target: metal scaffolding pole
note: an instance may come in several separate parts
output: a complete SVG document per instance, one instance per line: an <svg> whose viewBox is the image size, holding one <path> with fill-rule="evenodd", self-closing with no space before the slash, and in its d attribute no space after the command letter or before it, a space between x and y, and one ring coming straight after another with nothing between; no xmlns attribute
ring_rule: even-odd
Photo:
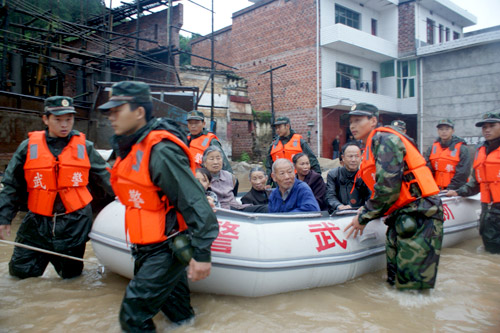
<svg viewBox="0 0 500 333"><path fill-rule="evenodd" d="M273 71L286 66L288 64L283 64L273 68L270 65L270 69L264 72L260 73L260 75L267 74L265 73L270 73L270 88L271 106L271 124L274 124L275 120L274 104L273 91ZM272 135L273 139L275 135L275 128L276 127L272 126Z"/></svg>

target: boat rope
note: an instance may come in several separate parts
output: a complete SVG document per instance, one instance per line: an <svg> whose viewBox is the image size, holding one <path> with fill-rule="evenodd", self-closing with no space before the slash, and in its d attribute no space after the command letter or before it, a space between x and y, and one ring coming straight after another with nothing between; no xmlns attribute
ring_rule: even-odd
<svg viewBox="0 0 500 333"><path fill-rule="evenodd" d="M58 256L73 260L89 263L93 264L98 265L98 270L101 274L104 273L104 266L101 264L97 262L86 259L76 257L56 252L51 251L28 245L17 242L5 240L0 239L0 243L9 244L7 245L12 245L28 249L44 253Z"/></svg>

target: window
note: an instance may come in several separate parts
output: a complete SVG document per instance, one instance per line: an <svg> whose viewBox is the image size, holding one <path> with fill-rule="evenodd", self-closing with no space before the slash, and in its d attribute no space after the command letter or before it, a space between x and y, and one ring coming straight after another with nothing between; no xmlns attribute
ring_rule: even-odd
<svg viewBox="0 0 500 333"><path fill-rule="evenodd" d="M380 77L382 78L391 77L395 76L394 66L394 62L392 61L393 60L389 61L381 63L380 68Z"/></svg>
<svg viewBox="0 0 500 333"><path fill-rule="evenodd" d="M446 28L446 34L445 32L446 37L446 41L449 41L450 39L450 29L448 28Z"/></svg>
<svg viewBox="0 0 500 333"><path fill-rule="evenodd" d="M430 44L434 44L434 21L430 19L427 19L427 43Z"/></svg>
<svg viewBox="0 0 500 333"><path fill-rule="evenodd" d="M453 40L459 39L460 38L460 34L459 33L454 31L453 34Z"/></svg>
<svg viewBox="0 0 500 333"><path fill-rule="evenodd" d="M373 71L372 72L372 91L373 93L377 93L378 82L377 81L377 72Z"/></svg>
<svg viewBox="0 0 500 333"><path fill-rule="evenodd" d="M398 81L397 94L398 98L404 98L415 97L416 68L416 60L411 60L407 61L399 61L397 69Z"/></svg>
<svg viewBox="0 0 500 333"><path fill-rule="evenodd" d="M371 22L371 32L373 36L377 36L377 21L376 19L372 19Z"/></svg>
<svg viewBox="0 0 500 333"><path fill-rule="evenodd" d="M339 23L358 29L360 29L360 14L342 6L336 4L335 7L335 23Z"/></svg>
<svg viewBox="0 0 500 333"><path fill-rule="evenodd" d="M439 43L442 43L443 41L443 34L444 26L440 24L439 27Z"/></svg>
<svg viewBox="0 0 500 333"><path fill-rule="evenodd" d="M357 67L352 66L340 63L337 63L336 80L336 87L340 87L353 89L357 89L361 76L361 69Z"/></svg>

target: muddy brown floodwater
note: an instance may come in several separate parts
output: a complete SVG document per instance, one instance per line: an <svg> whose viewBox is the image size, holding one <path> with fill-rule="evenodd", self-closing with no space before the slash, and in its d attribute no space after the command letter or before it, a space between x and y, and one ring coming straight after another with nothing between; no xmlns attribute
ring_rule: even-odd
<svg viewBox="0 0 500 333"><path fill-rule="evenodd" d="M384 281L386 273L382 270L339 285L257 298L250 298L202 294L193 294L192 302L197 315L194 323L176 328L161 314L154 317L158 331L195 332L408 332L500 332L500 255L492 255L484 252L480 238L478 237L451 248L444 249L440 261L437 285L434 290L425 292L401 292L389 287ZM86 263L82 276L71 280L61 280L50 265L42 277L19 280L8 275L8 262L12 253L12 246L0 245L0 332L120 332L118 313L122 297L128 280L111 272L100 275L97 271L97 265ZM85 258L97 262L89 242ZM23 214L19 213L13 223L13 231L17 230Z"/></svg>

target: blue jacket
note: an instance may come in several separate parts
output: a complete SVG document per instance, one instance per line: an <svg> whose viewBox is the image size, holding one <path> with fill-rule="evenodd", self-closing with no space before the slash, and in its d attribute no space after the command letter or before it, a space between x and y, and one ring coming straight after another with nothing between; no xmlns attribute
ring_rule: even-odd
<svg viewBox="0 0 500 333"><path fill-rule="evenodd" d="M269 213L286 212L319 212L320 210L318 203L310 187L304 182L296 179L288 196L285 201L283 201L279 188L275 188L272 192L269 198L269 203L268 205Z"/></svg>

